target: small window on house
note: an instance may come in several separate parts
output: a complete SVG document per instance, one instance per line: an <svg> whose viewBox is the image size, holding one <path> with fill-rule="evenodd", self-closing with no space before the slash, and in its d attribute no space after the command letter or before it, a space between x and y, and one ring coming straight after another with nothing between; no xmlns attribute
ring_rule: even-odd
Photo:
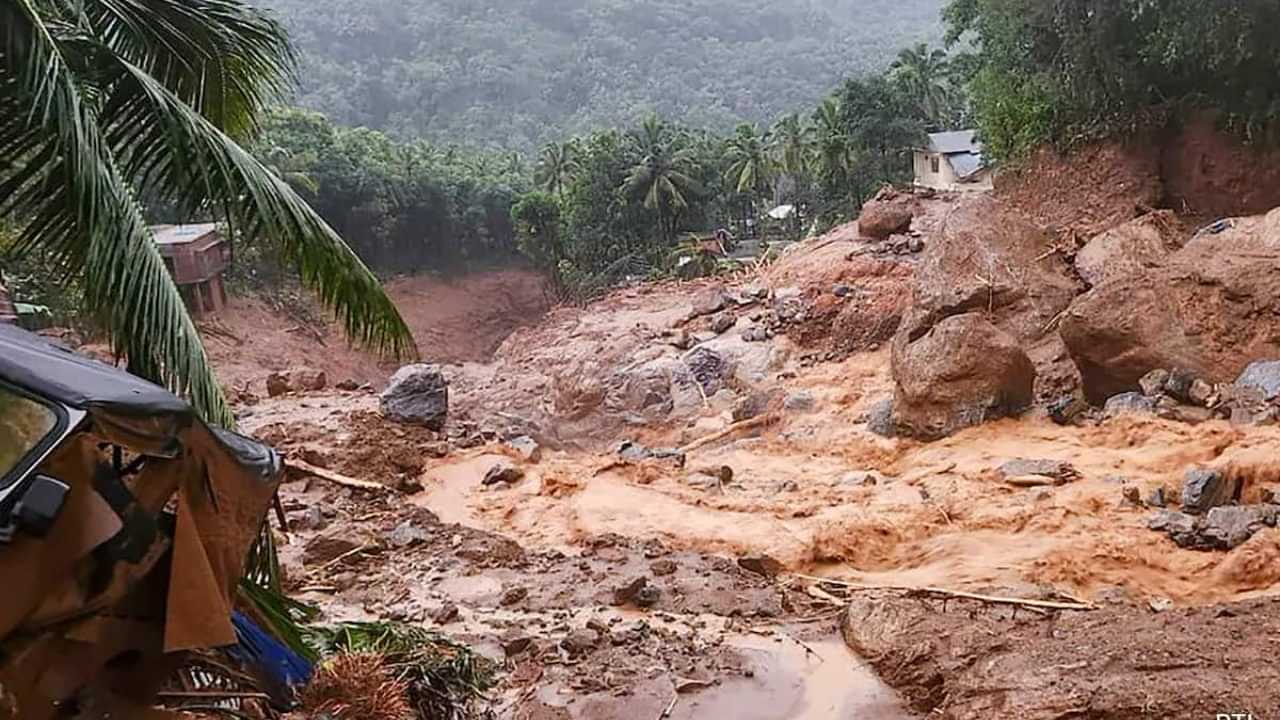
<svg viewBox="0 0 1280 720"><path fill-rule="evenodd" d="M936 155L930 156L930 163L931 171L934 175L940 173L940 158Z"/></svg>

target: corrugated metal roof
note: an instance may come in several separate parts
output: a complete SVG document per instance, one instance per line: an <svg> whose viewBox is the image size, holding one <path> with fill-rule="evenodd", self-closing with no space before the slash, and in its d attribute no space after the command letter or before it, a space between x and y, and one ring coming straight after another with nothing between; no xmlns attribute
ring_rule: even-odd
<svg viewBox="0 0 1280 720"><path fill-rule="evenodd" d="M929 151L937 153L945 154L960 153L981 153L981 146L976 140L976 130L964 130L929 134Z"/></svg>
<svg viewBox="0 0 1280 720"><path fill-rule="evenodd" d="M182 244L194 241L216 231L217 227L216 223L201 223L197 224L173 225L159 225L150 227L156 243L162 245L171 245Z"/></svg>
<svg viewBox="0 0 1280 720"><path fill-rule="evenodd" d="M964 180L981 171L986 166L980 153L963 152L961 153L952 153L945 156L958 178Z"/></svg>

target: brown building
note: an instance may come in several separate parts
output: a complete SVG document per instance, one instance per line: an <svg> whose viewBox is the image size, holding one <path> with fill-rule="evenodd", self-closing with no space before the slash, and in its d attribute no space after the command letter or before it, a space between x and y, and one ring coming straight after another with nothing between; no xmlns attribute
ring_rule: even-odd
<svg viewBox="0 0 1280 720"><path fill-rule="evenodd" d="M169 271L178 285L189 308L197 315L220 310L227 302L222 275L231 262L231 246L214 223L152 226L151 230Z"/></svg>

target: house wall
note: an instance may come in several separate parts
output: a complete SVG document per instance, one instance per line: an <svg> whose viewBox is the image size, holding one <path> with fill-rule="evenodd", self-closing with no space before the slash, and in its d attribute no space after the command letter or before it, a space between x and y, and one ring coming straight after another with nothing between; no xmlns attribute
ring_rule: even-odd
<svg viewBox="0 0 1280 720"><path fill-rule="evenodd" d="M956 183L954 172L951 167L941 155L917 150L914 154L914 170L915 182L916 186L932 188L938 190L951 190ZM931 160L937 158L939 172L933 172Z"/></svg>
<svg viewBox="0 0 1280 720"><path fill-rule="evenodd" d="M926 187L942 191L984 191L993 189L993 171L988 167L963 182L958 179L950 163L941 155L916 150L913 161L915 180L915 186ZM938 162L938 172L933 172L931 161L935 157Z"/></svg>

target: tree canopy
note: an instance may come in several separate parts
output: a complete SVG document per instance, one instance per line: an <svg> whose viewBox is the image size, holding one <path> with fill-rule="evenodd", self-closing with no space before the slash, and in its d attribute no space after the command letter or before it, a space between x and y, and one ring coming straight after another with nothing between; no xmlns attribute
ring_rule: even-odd
<svg viewBox="0 0 1280 720"><path fill-rule="evenodd" d="M940 0L467 0L262 0L263 6L276 10L302 52L300 105L329 114L336 122L385 130L400 137L475 144L530 153L550 141L607 127L624 127L653 112L680 123L727 133L743 120L765 124L818 99L848 76L883 71L902 47L941 39Z"/></svg>

